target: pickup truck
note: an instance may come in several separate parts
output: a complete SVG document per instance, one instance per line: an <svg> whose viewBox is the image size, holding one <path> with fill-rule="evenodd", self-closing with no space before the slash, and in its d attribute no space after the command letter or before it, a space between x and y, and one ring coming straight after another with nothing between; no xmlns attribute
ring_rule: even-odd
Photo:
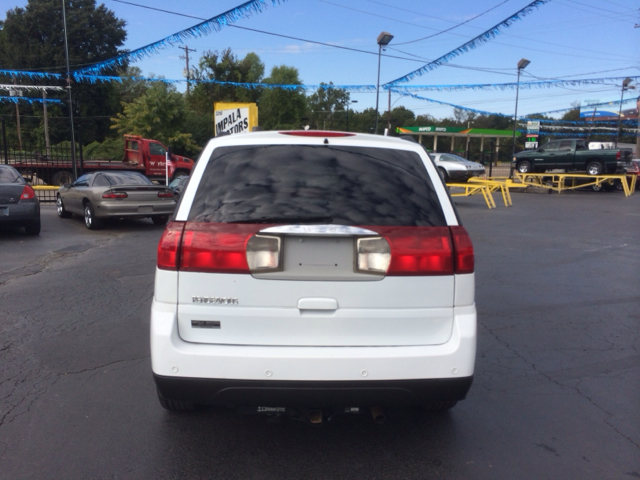
<svg viewBox="0 0 640 480"><path fill-rule="evenodd" d="M625 169L631 166L631 152L626 149L605 149L589 150L587 142L581 139L565 139L551 141L536 150L528 150L515 154L512 164L519 173L528 173L543 172L550 170L581 171L593 175L624 173Z"/></svg>
<svg viewBox="0 0 640 480"><path fill-rule="evenodd" d="M135 171L161 183L165 183L167 172L170 180L179 176L188 176L196 163L191 159L169 153L169 165L165 167L167 152L170 150L157 140L143 138L139 136L125 135L125 146L122 160L87 160L77 163L78 174L86 173L97 170L120 170ZM12 158L8 158L6 162L18 170L23 176L30 177L35 175L49 185L63 185L74 181L72 163L68 157L64 159L49 158L45 155L36 154L32 156L24 155Z"/></svg>

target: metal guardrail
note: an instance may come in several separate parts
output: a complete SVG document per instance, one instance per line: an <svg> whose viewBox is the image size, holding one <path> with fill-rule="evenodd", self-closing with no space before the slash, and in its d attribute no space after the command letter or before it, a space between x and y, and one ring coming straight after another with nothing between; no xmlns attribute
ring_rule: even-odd
<svg viewBox="0 0 640 480"><path fill-rule="evenodd" d="M43 185L32 185L32 187L36 193L37 196L41 203L56 203L56 192L61 188L57 186Z"/></svg>

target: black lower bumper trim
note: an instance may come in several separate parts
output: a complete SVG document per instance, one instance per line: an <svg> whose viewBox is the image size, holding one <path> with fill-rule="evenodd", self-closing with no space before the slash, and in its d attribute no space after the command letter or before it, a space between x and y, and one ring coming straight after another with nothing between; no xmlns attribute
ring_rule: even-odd
<svg viewBox="0 0 640 480"><path fill-rule="evenodd" d="M474 377L436 379L365 381L277 381L213 379L172 377L153 375L160 394L165 398L199 404L233 406L308 406L319 407L343 405L348 406L413 406L424 405L435 402L464 400Z"/></svg>

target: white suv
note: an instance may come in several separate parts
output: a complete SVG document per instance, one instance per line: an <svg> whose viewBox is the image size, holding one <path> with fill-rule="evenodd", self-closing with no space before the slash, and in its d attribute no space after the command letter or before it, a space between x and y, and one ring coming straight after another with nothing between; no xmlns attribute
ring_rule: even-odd
<svg viewBox="0 0 640 480"><path fill-rule="evenodd" d="M161 405L170 410L188 410L199 404L255 407L259 411L283 411L287 408L360 407L423 405L445 410L466 396L473 379L476 345L476 320L473 247L434 164L420 145L395 138L349 133L313 131L258 132L220 137L209 141L198 162L174 216L160 240L150 327L152 367Z"/></svg>

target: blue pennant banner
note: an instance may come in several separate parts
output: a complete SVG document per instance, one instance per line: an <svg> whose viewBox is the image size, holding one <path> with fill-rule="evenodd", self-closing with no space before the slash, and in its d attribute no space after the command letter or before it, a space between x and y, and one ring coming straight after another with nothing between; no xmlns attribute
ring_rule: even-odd
<svg viewBox="0 0 640 480"><path fill-rule="evenodd" d="M187 80L171 80L162 78L130 77L112 76L90 75L86 75L77 73L73 73L73 77L78 81L88 82L92 84L100 83L113 82L121 83L126 80L150 82L161 82L171 84L183 83Z"/></svg>
<svg viewBox="0 0 640 480"><path fill-rule="evenodd" d="M259 83L242 83L213 80L189 80L193 83L207 83L232 86L251 89L265 88L274 89L280 89L296 91L316 91L320 89L330 90L333 89L337 89L349 92L376 92L376 86L372 85L341 85L325 84L315 85L281 84Z"/></svg>
<svg viewBox="0 0 640 480"><path fill-rule="evenodd" d="M0 75L14 77L27 77L31 79L64 79L63 75L55 73L37 72L26 71L12 70L8 70L0 69Z"/></svg>
<svg viewBox="0 0 640 480"><path fill-rule="evenodd" d="M248 17L256 13L261 13L267 5L267 0L250 0L221 14L155 42L145 46L120 55L108 60L93 65L89 67L78 70L77 73L88 74L97 74L106 69L122 65L127 62L134 62L150 56L167 47L183 42L188 39L202 37L221 30L225 26L235 23L240 19ZM273 6L287 0L271 0Z"/></svg>
<svg viewBox="0 0 640 480"><path fill-rule="evenodd" d="M386 85L392 85L409 81L416 76L420 76L448 62L454 58L494 39L502 30L511 26L514 22L519 20L531 13L538 7L552 0L535 0L506 19L457 48L416 70L404 76L387 83Z"/></svg>
<svg viewBox="0 0 640 480"><path fill-rule="evenodd" d="M588 127L596 125L596 126L613 125L618 125L618 121L610 121L596 120L592 121L588 120L576 121L564 120L546 119L542 119L526 117L519 117L519 121L537 121L544 124L549 124L572 125ZM622 119L621 122L624 125L635 125L638 120L632 119Z"/></svg>
<svg viewBox="0 0 640 480"><path fill-rule="evenodd" d="M14 103L16 104L22 102L31 104L36 103L43 103L43 102L55 104L63 104L65 103L58 99L46 99L30 97L24 97L4 96L0 96L0 102Z"/></svg>
<svg viewBox="0 0 640 480"><path fill-rule="evenodd" d="M603 84L609 82L620 83L627 78L638 81L640 76L632 77L615 77L584 79L558 80L552 80L529 82L518 82L487 84L433 85L407 85L407 86L388 84L383 86L384 89L394 88L397 91L415 92L420 91L449 91L472 90L503 90L520 88L521 89L544 88L575 86Z"/></svg>
<svg viewBox="0 0 640 480"><path fill-rule="evenodd" d="M573 110L581 108L587 108L594 107L619 105L631 102L636 102L636 98L629 98L622 100L612 100L612 101L596 103L584 105L580 107L571 107L567 108L543 112L536 112L532 114L543 115L567 112Z"/></svg>

